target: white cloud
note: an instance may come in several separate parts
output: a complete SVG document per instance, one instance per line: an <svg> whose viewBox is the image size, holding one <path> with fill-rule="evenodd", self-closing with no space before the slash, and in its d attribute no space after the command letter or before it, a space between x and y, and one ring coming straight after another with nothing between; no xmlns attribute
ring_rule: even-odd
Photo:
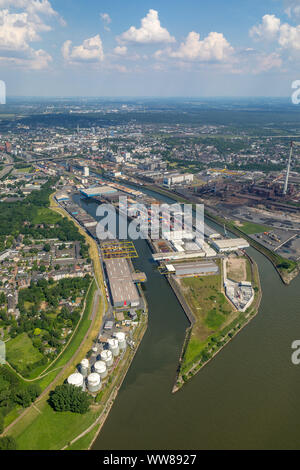
<svg viewBox="0 0 300 470"><path fill-rule="evenodd" d="M121 56L125 56L127 53L127 47L125 46L118 46L114 48L114 53Z"/></svg>
<svg viewBox="0 0 300 470"><path fill-rule="evenodd" d="M169 48L165 51L157 51L154 57L159 58L166 54L167 56L184 60L204 62L220 62L225 61L233 54L234 50L233 48L223 35L222 33L212 32L202 40L200 38L200 34L193 31L188 34L188 35L185 41L181 43L177 50L173 50Z"/></svg>
<svg viewBox="0 0 300 470"><path fill-rule="evenodd" d="M26 66L37 69L47 67L52 58L49 54L41 49L35 50L31 47L30 43L41 40L40 33L49 31L52 29L40 20L33 17L27 12L17 13L10 13L8 9L4 9L0 11L0 59L2 64L13 64Z"/></svg>
<svg viewBox="0 0 300 470"><path fill-rule="evenodd" d="M108 13L101 13L100 15L102 19L105 23L110 24L112 20L111 19Z"/></svg>
<svg viewBox="0 0 300 470"><path fill-rule="evenodd" d="M119 42L136 43L142 44L161 43L168 43L175 42L175 38L171 36L167 29L161 26L157 10L150 9L147 15L141 21L141 27L139 28L132 26L125 32L117 38Z"/></svg>
<svg viewBox="0 0 300 470"><path fill-rule="evenodd" d="M101 13L100 16L102 20L105 24L104 28L106 31L110 31L110 29L108 25L110 24L112 20L111 19L108 13Z"/></svg>
<svg viewBox="0 0 300 470"><path fill-rule="evenodd" d="M300 17L300 0L284 0L285 13L291 18L296 17Z"/></svg>
<svg viewBox="0 0 300 470"><path fill-rule="evenodd" d="M253 26L250 30L250 36L255 39L262 40L274 40L278 34L280 27L280 19L273 15L265 14L262 19L262 23L257 26Z"/></svg>
<svg viewBox="0 0 300 470"><path fill-rule="evenodd" d="M95 63L100 62L104 60L104 55L102 41L99 34L98 35L84 40L82 44L78 46L72 46L72 42L69 40L65 41L62 47L62 54L65 60L71 63L90 62Z"/></svg>
<svg viewBox="0 0 300 470"><path fill-rule="evenodd" d="M280 34L278 40L279 45L283 48L288 49L290 49L298 51L300 50L300 25L299 25L295 27L288 25L290 24L284 23L280 28Z"/></svg>
<svg viewBox="0 0 300 470"><path fill-rule="evenodd" d="M282 66L282 59L278 53L274 52L273 53L267 54L263 54L257 57L257 63L255 68L254 69L254 73L256 73L265 72L275 68L281 68Z"/></svg>
<svg viewBox="0 0 300 470"><path fill-rule="evenodd" d="M277 45L284 49L291 51L291 52L300 50L300 25L294 26L287 23L281 23L280 19L275 17L275 15L266 15L262 18L262 22L259 26L254 26L250 31L250 36L257 40L266 41L276 41Z"/></svg>
<svg viewBox="0 0 300 470"><path fill-rule="evenodd" d="M22 10L27 12L30 19L36 23L41 22L40 15L45 16L56 17L64 27L66 24L64 19L59 15L57 11L54 10L49 0L0 0L0 8L7 8L17 10Z"/></svg>

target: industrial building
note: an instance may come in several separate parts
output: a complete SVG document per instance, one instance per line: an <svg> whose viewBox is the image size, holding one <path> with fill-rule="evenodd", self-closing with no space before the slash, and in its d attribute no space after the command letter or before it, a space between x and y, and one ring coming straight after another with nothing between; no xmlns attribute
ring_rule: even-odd
<svg viewBox="0 0 300 470"><path fill-rule="evenodd" d="M219 273L219 269L216 263L212 261L208 261L206 262L183 263L177 264L171 264L166 265L168 272L176 274L176 276L186 276L209 275L214 275Z"/></svg>
<svg viewBox="0 0 300 470"><path fill-rule="evenodd" d="M69 197L68 195L64 193L59 193L61 194L57 194L56 197L55 197L58 202L67 201L69 201Z"/></svg>
<svg viewBox="0 0 300 470"><path fill-rule="evenodd" d="M232 239L225 239L217 240L217 239L212 241L212 246L220 253L234 251L240 249L244 249L249 247L250 246L248 242L245 239L241 238L234 238Z"/></svg>
<svg viewBox="0 0 300 470"><path fill-rule="evenodd" d="M80 191L85 197L90 198L97 196L103 196L117 192L113 187L109 186L98 186L89 188L83 189L80 190Z"/></svg>
<svg viewBox="0 0 300 470"><path fill-rule="evenodd" d="M176 174L165 175L163 182L164 186L170 187L175 184L189 184L193 182L194 176L193 174L186 174L174 173Z"/></svg>
<svg viewBox="0 0 300 470"><path fill-rule="evenodd" d="M140 297L132 277L132 274L129 267L128 262L125 258L119 258L115 259L106 259L105 262L106 271L109 283L110 290L112 301L113 307L138 307L140 304Z"/></svg>
<svg viewBox="0 0 300 470"><path fill-rule="evenodd" d="M173 252L175 251L168 252L164 252L156 253L152 254L152 256L153 260L157 262L161 261L182 260L189 259L193 259L201 257L205 257L205 253L206 252L198 250L200 251L194 252L194 251L189 253L187 252Z"/></svg>

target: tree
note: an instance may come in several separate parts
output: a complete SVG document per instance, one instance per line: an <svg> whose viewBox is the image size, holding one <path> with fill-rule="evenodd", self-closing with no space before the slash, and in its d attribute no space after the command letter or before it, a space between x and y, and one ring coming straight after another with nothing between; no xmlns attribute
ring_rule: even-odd
<svg viewBox="0 0 300 470"><path fill-rule="evenodd" d="M4 430L4 418L2 414L0 414L0 435Z"/></svg>
<svg viewBox="0 0 300 470"><path fill-rule="evenodd" d="M44 250L45 252L49 252L51 248L50 244L45 244L44 246Z"/></svg>
<svg viewBox="0 0 300 470"><path fill-rule="evenodd" d="M74 413L78 413L82 414L86 413L89 409L90 401L90 397L83 391L79 388L72 385L67 384L63 384L56 387L50 394L49 402L53 409L60 412L65 411L70 411Z"/></svg>
<svg viewBox="0 0 300 470"><path fill-rule="evenodd" d="M19 390L15 395L15 402L19 404L24 408L26 408L30 406L31 402L31 396L27 389L23 389L25 390Z"/></svg>
<svg viewBox="0 0 300 470"><path fill-rule="evenodd" d="M0 295L0 305L4 305L6 302L6 298L4 292L1 292Z"/></svg>
<svg viewBox="0 0 300 470"><path fill-rule="evenodd" d="M41 394L41 390L38 384L32 384L27 387L27 391L30 397L32 403L33 402L34 402L39 395Z"/></svg>
<svg viewBox="0 0 300 470"><path fill-rule="evenodd" d="M0 450L16 450L17 448L17 444L14 438L9 436L4 437L0 438Z"/></svg>

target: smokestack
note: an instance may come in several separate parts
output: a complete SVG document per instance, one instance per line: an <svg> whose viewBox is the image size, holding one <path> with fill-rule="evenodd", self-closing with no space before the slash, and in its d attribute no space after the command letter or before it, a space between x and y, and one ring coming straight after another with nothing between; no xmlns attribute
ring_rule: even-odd
<svg viewBox="0 0 300 470"><path fill-rule="evenodd" d="M290 151L289 158L288 162L286 175L285 182L284 186L283 195L286 195L287 193L288 187L288 183L290 171L291 161L293 149L293 142L291 142L291 146Z"/></svg>

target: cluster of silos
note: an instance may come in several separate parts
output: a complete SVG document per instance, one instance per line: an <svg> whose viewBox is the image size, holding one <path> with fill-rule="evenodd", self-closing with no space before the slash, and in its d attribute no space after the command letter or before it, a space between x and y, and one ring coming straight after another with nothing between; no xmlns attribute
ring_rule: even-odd
<svg viewBox="0 0 300 470"><path fill-rule="evenodd" d="M94 393L98 392L101 388L101 379L99 374L97 373L92 373L88 375L87 380L87 384L89 392Z"/></svg>
<svg viewBox="0 0 300 470"><path fill-rule="evenodd" d="M81 390L85 390L85 382L84 377L81 373L77 372L70 375L67 380L68 384L83 389Z"/></svg>
<svg viewBox="0 0 300 470"><path fill-rule="evenodd" d="M112 353L114 357L117 357L120 353L119 344L117 339L115 338L110 338L109 340L108 338L108 343L109 349Z"/></svg>
<svg viewBox="0 0 300 470"><path fill-rule="evenodd" d="M94 365L94 372L100 375L101 380L107 377L108 373L107 367L105 362L103 361L97 361Z"/></svg>
<svg viewBox="0 0 300 470"><path fill-rule="evenodd" d="M114 335L116 339L118 342L118 346L120 350L125 350L126 348L126 336L124 332L116 332Z"/></svg>
<svg viewBox="0 0 300 470"><path fill-rule="evenodd" d="M100 356L101 356L101 360L106 363L106 367L110 367L112 366L114 361L112 352L110 351L112 350L102 350Z"/></svg>
<svg viewBox="0 0 300 470"><path fill-rule="evenodd" d="M87 377L89 370L89 363L88 358L87 360L86 358L82 360L80 364L80 371L83 376L83 377Z"/></svg>
<svg viewBox="0 0 300 470"><path fill-rule="evenodd" d="M124 332L115 332L113 338L108 339L108 345L109 349L102 350L100 354L101 360L96 361L93 367L93 372L90 373L90 366L89 361L86 357L80 362L79 371L69 376L67 381L69 384L85 390L85 383L87 383L88 392L95 393L101 389L102 384L102 380L106 378L108 374L108 369L113 365L115 357L119 356L120 352L126 350L126 336Z"/></svg>

